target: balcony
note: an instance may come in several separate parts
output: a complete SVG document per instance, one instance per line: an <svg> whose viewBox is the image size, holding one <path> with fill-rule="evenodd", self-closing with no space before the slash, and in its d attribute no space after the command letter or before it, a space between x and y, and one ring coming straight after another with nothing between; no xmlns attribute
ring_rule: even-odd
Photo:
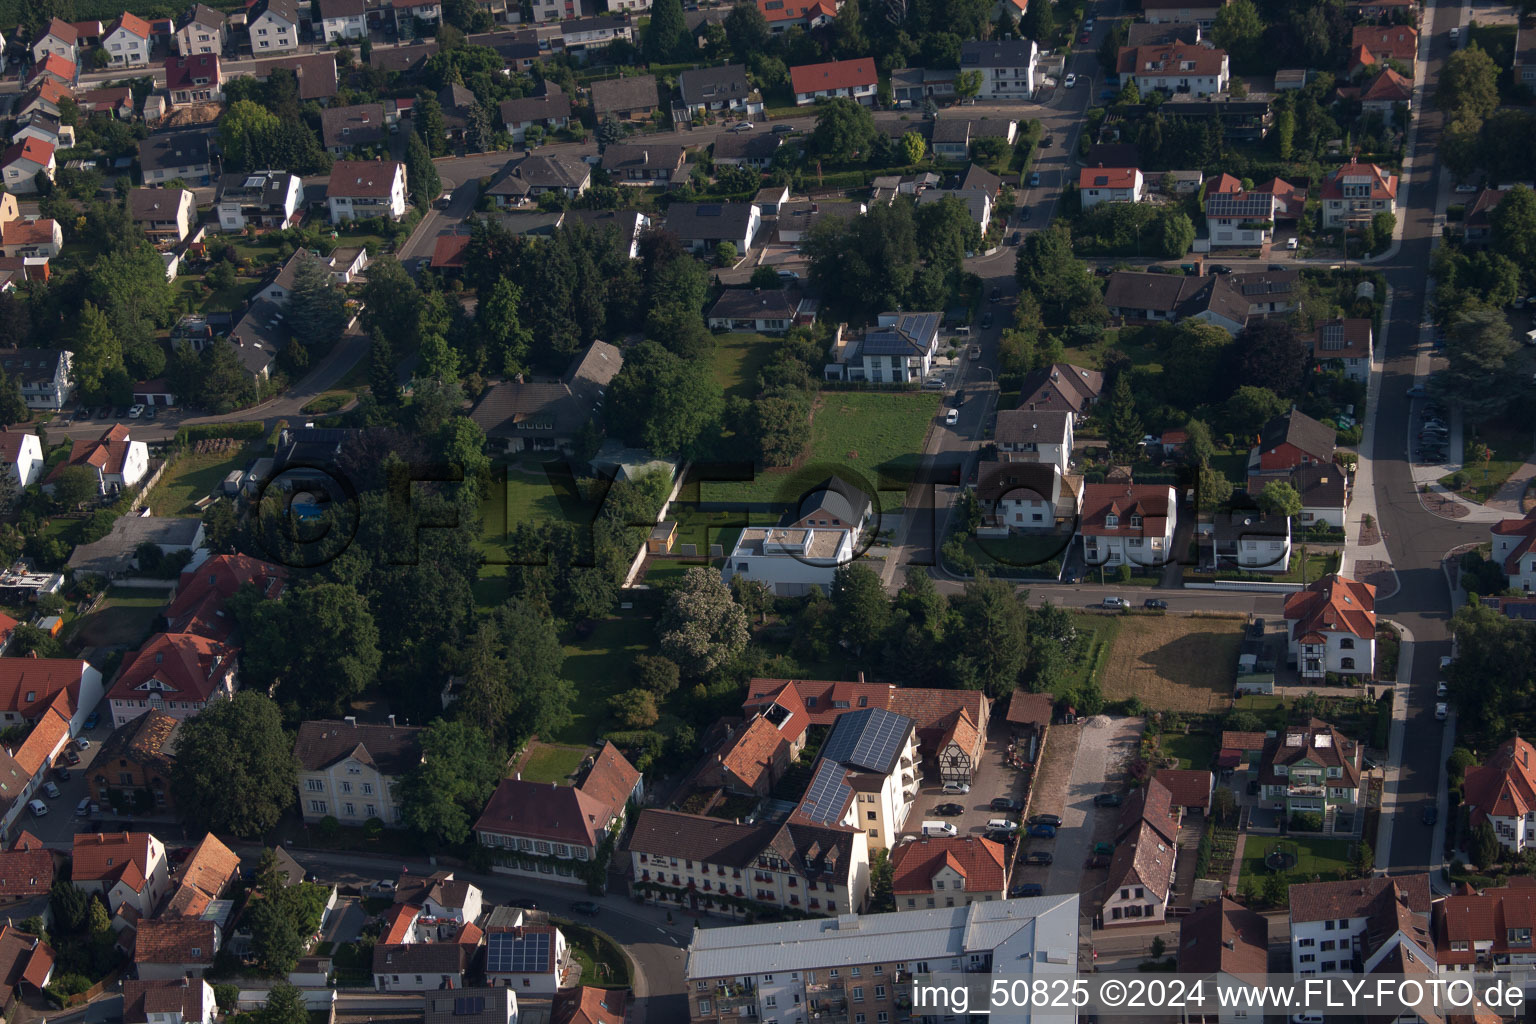
<svg viewBox="0 0 1536 1024"><path fill-rule="evenodd" d="M1325 787L1321 785L1296 785L1294 784L1288 787L1288 795L1292 797L1319 796L1325 795Z"/></svg>
<svg viewBox="0 0 1536 1024"><path fill-rule="evenodd" d="M751 1009L751 1015L756 1016L757 996L755 989L745 993L736 995L719 995L715 997L716 1005L722 1013L734 1013L743 1009Z"/></svg>
<svg viewBox="0 0 1536 1024"><path fill-rule="evenodd" d="M818 993L824 993L834 991L842 992L842 980L837 978L805 983L805 991L808 997L814 998Z"/></svg>

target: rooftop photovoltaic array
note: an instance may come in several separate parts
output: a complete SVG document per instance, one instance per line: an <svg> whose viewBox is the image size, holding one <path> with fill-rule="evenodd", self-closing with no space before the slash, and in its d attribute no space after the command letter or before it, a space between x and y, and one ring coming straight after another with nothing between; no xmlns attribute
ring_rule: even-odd
<svg viewBox="0 0 1536 1024"><path fill-rule="evenodd" d="M835 824L840 817L852 792L846 781L844 768L833 760L822 758L801 805L801 812L811 821L821 824Z"/></svg>
<svg viewBox="0 0 1536 1024"><path fill-rule="evenodd" d="M907 731L911 726L911 719L879 708L870 708L839 716L821 752L822 757L868 771L888 772L899 754Z"/></svg>
<svg viewBox="0 0 1536 1024"><path fill-rule="evenodd" d="M551 946L549 933L519 934L508 932L504 933L494 933L487 938L487 971L501 973L544 973L550 969Z"/></svg>

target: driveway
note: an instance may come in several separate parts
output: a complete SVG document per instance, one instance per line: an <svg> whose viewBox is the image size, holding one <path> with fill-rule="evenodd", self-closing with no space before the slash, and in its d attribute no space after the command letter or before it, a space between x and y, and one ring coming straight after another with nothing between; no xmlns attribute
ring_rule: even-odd
<svg viewBox="0 0 1536 1024"><path fill-rule="evenodd" d="M1044 879L1047 893L1084 892L1083 885L1091 882L1094 888L1102 882L1102 871L1095 871L1085 878L1085 865L1095 843L1112 841L1113 824L1119 812L1114 808L1096 808L1092 800L1096 794L1121 788L1120 781L1126 764L1135 753L1141 726L1140 718L1100 716L1085 720L1077 727L1079 735L1069 781L1056 812L1064 819L1055 840L1033 839L1026 851L1037 849L1051 850L1055 858ZM1034 813L1046 810L1042 805Z"/></svg>

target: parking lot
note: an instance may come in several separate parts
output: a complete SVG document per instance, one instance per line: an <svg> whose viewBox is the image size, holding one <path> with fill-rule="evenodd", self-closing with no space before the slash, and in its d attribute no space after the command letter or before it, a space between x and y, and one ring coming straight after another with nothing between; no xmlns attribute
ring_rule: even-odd
<svg viewBox="0 0 1536 1024"><path fill-rule="evenodd" d="M903 835L919 835L924 820L941 820L954 824L959 835L984 835L988 819L1003 817L1018 821L1018 813L1006 814L990 810L990 800L1001 797L1022 800L1020 772L1006 763L1008 739L1006 728L992 728L980 764L974 768L970 792L964 795L944 794L939 778L932 777L925 782L907 819ZM934 813L934 808L945 803L959 804L965 810L959 816L941 816Z"/></svg>

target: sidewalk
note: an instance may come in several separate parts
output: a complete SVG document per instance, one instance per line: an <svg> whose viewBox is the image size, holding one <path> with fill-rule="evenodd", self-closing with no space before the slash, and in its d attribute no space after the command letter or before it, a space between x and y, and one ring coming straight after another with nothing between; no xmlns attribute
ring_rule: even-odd
<svg viewBox="0 0 1536 1024"><path fill-rule="evenodd" d="M1383 783L1377 835L1374 840L1373 850L1377 864L1386 869L1390 867L1391 845L1395 818L1398 811L1397 800L1402 768L1402 756L1407 716L1408 697L1410 689L1414 642L1411 633L1395 622L1402 635L1398 661L1398 679L1393 691L1393 718L1389 736L1389 747L1383 766Z"/></svg>
<svg viewBox="0 0 1536 1024"><path fill-rule="evenodd" d="M1362 579L1378 588L1378 601L1390 597L1397 592L1400 586L1380 525L1373 476L1373 452L1383 367L1384 344L1373 348L1371 370L1368 382L1361 441L1357 448L1357 464L1349 507L1346 512L1346 538L1341 557L1340 574ZM1382 323L1390 322L1394 293L1388 287L1384 301ZM1375 540L1363 541L1365 519L1368 515L1375 526Z"/></svg>

